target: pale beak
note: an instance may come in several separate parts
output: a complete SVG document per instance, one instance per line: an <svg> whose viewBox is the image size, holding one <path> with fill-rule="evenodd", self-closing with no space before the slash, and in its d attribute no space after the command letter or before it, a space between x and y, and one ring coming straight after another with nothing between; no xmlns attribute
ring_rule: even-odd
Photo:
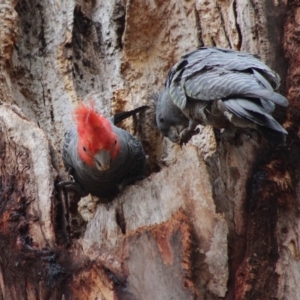
<svg viewBox="0 0 300 300"><path fill-rule="evenodd" d="M106 150L101 150L96 154L95 154L94 158L95 164L98 170L103 171L105 171L109 169L110 167L110 160L111 162L110 152Z"/></svg>
<svg viewBox="0 0 300 300"><path fill-rule="evenodd" d="M179 143L180 139L179 133L177 128L175 126L171 126L169 129L168 134L168 138L174 143Z"/></svg>

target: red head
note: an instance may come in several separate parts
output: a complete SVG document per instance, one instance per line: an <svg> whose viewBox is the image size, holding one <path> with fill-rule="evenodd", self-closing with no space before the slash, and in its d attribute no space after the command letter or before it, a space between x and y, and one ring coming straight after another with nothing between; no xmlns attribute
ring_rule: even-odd
<svg viewBox="0 0 300 300"><path fill-rule="evenodd" d="M111 122L95 111L93 101L89 108L82 103L75 109L74 113L75 121L77 122L78 144L78 153L81 159L87 164L91 166L95 165L101 170L105 170L109 168L110 159L111 160L115 159L120 149L119 139L112 129ZM101 156L106 162L102 163Z"/></svg>

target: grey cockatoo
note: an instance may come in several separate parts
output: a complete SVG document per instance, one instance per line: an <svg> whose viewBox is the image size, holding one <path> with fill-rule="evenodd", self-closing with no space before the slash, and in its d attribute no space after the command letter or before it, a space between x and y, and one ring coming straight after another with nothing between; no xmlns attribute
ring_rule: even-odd
<svg viewBox="0 0 300 300"><path fill-rule="evenodd" d="M97 112L92 105L89 107L81 103L78 108L75 109L74 114L77 127L70 130L66 133L63 148L63 161L66 168L73 177L74 181L69 181L61 182L59 186L65 186L66 188L73 189L82 197L90 193L95 196L99 197L101 202L108 202L121 190L127 185L145 176L146 166L146 157L141 143L127 131L115 126L120 121L148 108L146 106L140 107L131 111L118 113L111 118L107 119Z"/></svg>
<svg viewBox="0 0 300 300"><path fill-rule="evenodd" d="M175 143L187 143L191 137L199 132L196 128L197 124L206 125L211 125L217 128L252 128L260 131L266 138L278 142L284 142L287 132L272 116L276 104L285 107L289 104L285 97L273 91L279 87L280 81L280 76L251 54L232 50L212 47L202 47L185 55L172 67L167 76L164 89L156 96L156 124L161 133Z"/></svg>

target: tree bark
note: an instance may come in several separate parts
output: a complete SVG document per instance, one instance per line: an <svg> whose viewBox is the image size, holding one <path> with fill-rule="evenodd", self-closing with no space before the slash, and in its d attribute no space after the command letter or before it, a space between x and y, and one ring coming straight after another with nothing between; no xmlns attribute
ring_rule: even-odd
<svg viewBox="0 0 300 300"><path fill-rule="evenodd" d="M144 1L132 0L94 1L0 0L0 151L0 299L137 299L262 299L296 299L300 298L299 237L299 150L299 46L300 2L296 0L192 0ZM127 188L108 205L97 204L97 200L89 196L80 200L56 187L59 181L67 178L61 159L61 149L65 130L73 126L72 111L80 101L93 98L97 109L107 116L119 111L150 103L148 95L161 89L168 71L184 53L201 45L227 47L254 53L280 74L282 80L281 91L290 101L289 110L276 110L276 117L289 132L286 146L273 147L257 134L240 136L236 143L216 139L212 128L206 127L185 146L181 148L162 138L153 125L151 112L144 113L132 122L126 121L122 126L140 139L149 158L147 178Z"/></svg>

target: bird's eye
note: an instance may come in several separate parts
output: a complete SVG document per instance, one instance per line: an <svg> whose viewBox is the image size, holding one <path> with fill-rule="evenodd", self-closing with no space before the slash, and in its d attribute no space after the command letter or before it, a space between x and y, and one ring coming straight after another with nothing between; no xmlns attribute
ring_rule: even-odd
<svg viewBox="0 0 300 300"><path fill-rule="evenodd" d="M82 147L82 148L85 153L87 150L85 146Z"/></svg>
<svg viewBox="0 0 300 300"><path fill-rule="evenodd" d="M164 123L165 119L164 121L164 118L160 117L159 121L162 123Z"/></svg>
<svg viewBox="0 0 300 300"><path fill-rule="evenodd" d="M117 144L117 140L116 139L114 144L116 145Z"/></svg>

